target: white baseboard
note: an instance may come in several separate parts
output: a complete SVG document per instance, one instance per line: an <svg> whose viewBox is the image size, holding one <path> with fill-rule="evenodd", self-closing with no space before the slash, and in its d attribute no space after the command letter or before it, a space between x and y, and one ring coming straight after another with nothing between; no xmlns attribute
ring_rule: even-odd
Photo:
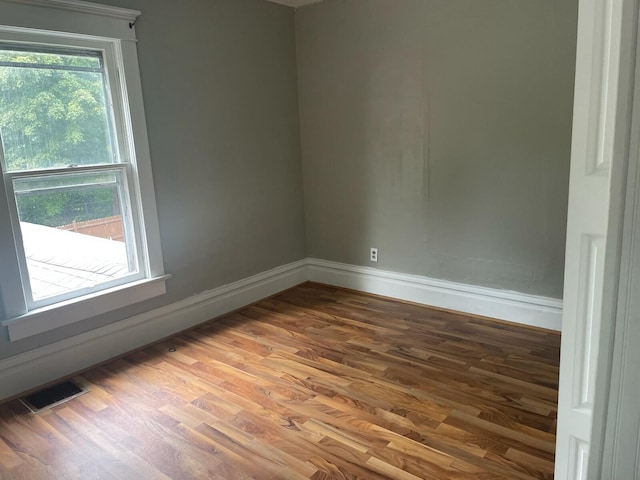
<svg viewBox="0 0 640 480"><path fill-rule="evenodd" d="M307 281L306 260L300 260L174 303L71 338L11 357L0 361L0 400L9 398L31 389L69 375L159 340Z"/></svg>
<svg viewBox="0 0 640 480"><path fill-rule="evenodd" d="M555 330L561 330L562 304L560 300L474 286L315 259L310 258L279 267L234 283L223 286L101 328L23 353L0 361L0 400L8 398L116 357L247 305L309 280L466 313L485 316Z"/></svg>
<svg viewBox="0 0 640 480"><path fill-rule="evenodd" d="M310 258L308 258L308 277L310 281L337 286L461 312L489 317L537 327L560 331L562 324L562 300L463 284L414 275L404 274Z"/></svg>

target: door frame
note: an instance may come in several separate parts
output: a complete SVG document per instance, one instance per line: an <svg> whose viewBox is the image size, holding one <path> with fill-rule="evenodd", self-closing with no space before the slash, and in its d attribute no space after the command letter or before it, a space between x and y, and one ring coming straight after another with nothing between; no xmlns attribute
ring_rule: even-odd
<svg viewBox="0 0 640 480"><path fill-rule="evenodd" d="M602 3L603 11L618 11L623 13L607 24L607 34L603 37L601 29L607 20L603 19L593 22L578 23L578 52L591 50L593 38L604 38L602 49L615 48L620 61L606 64L606 54L594 59L598 68L576 71L576 85L590 85L598 74L618 87L617 95L611 110L586 107L590 121L598 125L612 120L606 116L615 112L609 170L610 180L608 218L603 274L604 278L603 286L600 330L594 333L598 346L592 426L589 451L588 470L573 473L577 477L593 480L610 477L602 477L603 469L610 465L616 450L610 441L620 429L624 420L619 418L616 403L609 400L618 398L624 385L618 381L620 365L620 336L627 326L632 312L626 311L620 316L618 306L623 299L620 295L627 292L632 278L623 264L634 254L630 250L633 229L629 226L640 225L640 179L627 179L627 172L637 170L640 164L637 150L630 149L632 144L637 145L638 135L632 125L634 90L637 76L636 71L638 16L639 0L595 0ZM593 9L593 0L579 0L579 9ZM565 363L574 361L569 358L561 363L561 369L574 367ZM572 389L570 385L560 384L560 392ZM558 439L566 433L558 430ZM568 460L556 458L556 462L564 462ZM582 480L577 478L563 479L557 480ZM564 412L558 411L559 420ZM640 113L640 105L635 108Z"/></svg>
<svg viewBox="0 0 640 480"><path fill-rule="evenodd" d="M628 432L627 419L620 416L621 408L620 400L625 394L623 376L627 337L631 323L640 315L636 304L630 303L632 284L638 280L640 266L637 259L640 252L637 235L640 224L640 50L638 46L640 5L639 0L624 0L624 21L622 25L621 58L626 61L621 62L620 77L619 113L616 123L616 146L612 163L609 218L605 264L605 286L602 315L603 320L600 332L593 425L591 439L591 452L587 478L591 480L606 478L615 479L617 465L624 469L626 462L638 462L627 453L628 445L622 445L615 440L623 433L639 436L640 432ZM638 439L633 447L634 454L638 444Z"/></svg>

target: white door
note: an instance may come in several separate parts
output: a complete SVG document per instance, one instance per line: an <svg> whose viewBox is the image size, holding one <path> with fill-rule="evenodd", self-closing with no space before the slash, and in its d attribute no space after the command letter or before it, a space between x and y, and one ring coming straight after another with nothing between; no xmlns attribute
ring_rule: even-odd
<svg viewBox="0 0 640 480"><path fill-rule="evenodd" d="M609 213L611 165L616 147L615 129L618 110L618 93L619 81L630 68L620 63L621 43L627 0L579 0L576 76L567 233L559 399L555 476L556 480L586 480L596 384L596 369L601 328L605 257L605 244Z"/></svg>

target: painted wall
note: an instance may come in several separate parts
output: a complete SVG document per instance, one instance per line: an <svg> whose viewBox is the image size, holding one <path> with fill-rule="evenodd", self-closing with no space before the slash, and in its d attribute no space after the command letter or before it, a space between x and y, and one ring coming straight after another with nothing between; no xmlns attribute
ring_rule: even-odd
<svg viewBox="0 0 640 480"><path fill-rule="evenodd" d="M20 342L8 343L6 331L0 331L0 359L65 338L192 295L305 257L304 224L298 118L294 17L292 9L260 0L103 0L108 4L141 10L143 14L137 23L138 47L166 272L173 274L165 296Z"/></svg>
<svg viewBox="0 0 640 480"><path fill-rule="evenodd" d="M309 256L554 297L561 297L575 42L576 0L548 0L518 3L502 0L330 0L295 12L288 8L261 0L98 0L108 4L142 10L136 29L166 271L174 275L165 296L20 342L8 343L6 331L0 330L0 359L26 351L302 258ZM368 263L369 246L380 248L380 263Z"/></svg>
<svg viewBox="0 0 640 480"><path fill-rule="evenodd" d="M562 294L575 55L577 0L546 0L531 2L500 0L326 0L321 4L296 11L296 32L308 256L472 284L561 298ZM369 247L379 247L379 264L368 262Z"/></svg>

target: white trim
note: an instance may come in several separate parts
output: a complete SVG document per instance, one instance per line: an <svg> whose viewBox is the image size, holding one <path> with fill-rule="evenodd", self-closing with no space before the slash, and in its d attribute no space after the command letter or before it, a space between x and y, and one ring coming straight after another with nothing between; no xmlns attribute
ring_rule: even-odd
<svg viewBox="0 0 640 480"><path fill-rule="evenodd" d="M338 286L465 313L484 316L542 328L560 331L562 324L562 300L463 284L420 276L387 271L310 258L308 259L309 281Z"/></svg>
<svg viewBox="0 0 640 480"><path fill-rule="evenodd" d="M108 360L167 337L307 281L306 260L300 260L194 296L148 312L30 351L0 361L0 400L5 399Z"/></svg>
<svg viewBox="0 0 640 480"><path fill-rule="evenodd" d="M38 6L53 9L65 10L126 20L133 22L141 15L140 11L102 4L98 4L77 0L1 0L6 2Z"/></svg>
<svg viewBox="0 0 640 480"><path fill-rule="evenodd" d="M5 399L108 360L225 314L302 283L308 280L471 314L486 316L528 325L559 330L561 325L562 301L553 299L457 283L310 258L297 261L135 316L37 349L0 360L0 400Z"/></svg>
<svg viewBox="0 0 640 480"><path fill-rule="evenodd" d="M637 372L640 331L637 326L640 309L640 301L637 293L640 276L640 88L640 48L637 41L639 0L623 1L622 48L621 63L633 73L623 70L621 83L620 114L616 128L624 133L618 153L614 159L610 192L612 204L608 229L609 241L607 281L609 288L605 291L603 315L604 321L601 328L597 369L596 397L593 412L593 425L591 437L591 455L587 479L640 479L640 413L637 407L640 382Z"/></svg>
<svg viewBox="0 0 640 480"><path fill-rule="evenodd" d="M2 325L8 328L9 338L12 342L45 332L140 302L167 293L165 284L170 275L164 275L160 277L145 279L128 283L92 294L75 298L31 311L18 317L3 321Z"/></svg>
<svg viewBox="0 0 640 480"><path fill-rule="evenodd" d="M71 37L75 35L87 35L104 38L125 40L129 42L135 42L136 38L134 25L141 12L138 11L72 0L0 0L0 24L9 28L27 28L35 33L56 32Z"/></svg>

